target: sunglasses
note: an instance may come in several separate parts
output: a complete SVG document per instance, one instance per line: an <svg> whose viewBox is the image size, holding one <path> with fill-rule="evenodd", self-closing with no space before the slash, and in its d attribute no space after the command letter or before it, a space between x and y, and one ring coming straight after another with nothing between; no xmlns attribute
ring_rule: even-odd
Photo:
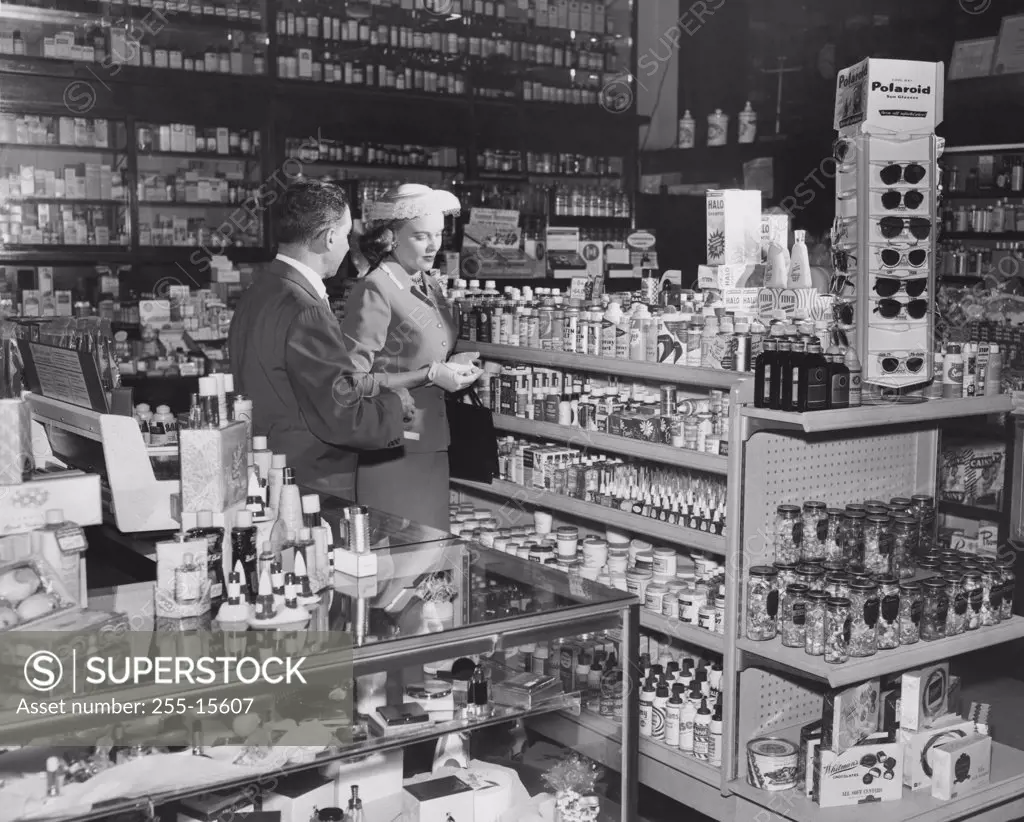
<svg viewBox="0 0 1024 822"><path fill-rule="evenodd" d="M882 236L887 239L894 239L898 237L905 231L909 231L913 237L919 240L926 240L930 236L931 228L931 221L922 217L914 217L906 218L889 216L879 219L879 226Z"/></svg>
<svg viewBox="0 0 1024 822"><path fill-rule="evenodd" d="M851 262L855 266L857 257L846 250L837 248L832 250L833 266L836 270L843 272L848 272L851 266Z"/></svg>
<svg viewBox="0 0 1024 822"><path fill-rule="evenodd" d="M875 281L874 288L876 293L883 297L891 297L898 293L902 288L907 295L912 298L920 297L925 292L928 282L927 278L909 280L897 278L878 276Z"/></svg>
<svg viewBox="0 0 1024 822"><path fill-rule="evenodd" d="M926 168L918 163L903 164L893 163L883 167L879 173L880 180L886 185L896 185L902 181L913 186L919 183L927 176Z"/></svg>
<svg viewBox="0 0 1024 822"><path fill-rule="evenodd" d="M893 268L904 265L914 268L918 268L924 265L927 260L928 253L926 249L912 249L904 251L894 248L884 248L880 250L879 255L882 265L889 268Z"/></svg>
<svg viewBox="0 0 1024 822"><path fill-rule="evenodd" d="M854 323L855 302L833 302L833 317L838 324L845 326L852 326Z"/></svg>
<svg viewBox="0 0 1024 822"><path fill-rule="evenodd" d="M921 207L924 201L924 194L918 190L910 190L903 192L896 190L889 190L882 194L881 201L884 208L890 211L897 210L902 206L909 210L916 210Z"/></svg>
<svg viewBox="0 0 1024 822"><path fill-rule="evenodd" d="M895 299L886 298L878 301L874 311L887 319L894 319L900 316L901 310L905 310L908 316L913 319L921 319L928 313L929 301L925 299L913 299L903 303Z"/></svg>
<svg viewBox="0 0 1024 822"><path fill-rule="evenodd" d="M902 369L912 374L916 374L920 372L925 364L925 358L918 356L899 357L883 357L880 362L883 371L888 374L892 374L896 373Z"/></svg>
<svg viewBox="0 0 1024 822"><path fill-rule="evenodd" d="M844 290L855 288L855 283L846 273L834 273L831 279L830 284L829 294L836 297L843 295Z"/></svg>
<svg viewBox="0 0 1024 822"><path fill-rule="evenodd" d="M851 138L839 138L833 142L833 159L840 164L851 162L855 159L857 151L856 143Z"/></svg>

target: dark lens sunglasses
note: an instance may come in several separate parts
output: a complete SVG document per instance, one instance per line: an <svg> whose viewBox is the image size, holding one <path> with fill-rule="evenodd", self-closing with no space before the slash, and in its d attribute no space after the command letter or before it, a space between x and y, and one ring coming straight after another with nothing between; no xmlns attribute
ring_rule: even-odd
<svg viewBox="0 0 1024 822"><path fill-rule="evenodd" d="M889 190L882 195L881 200L883 207L887 210L891 211L899 209L902 206L909 210L917 210L924 203L924 194L918 190L910 190L903 192L896 190Z"/></svg>
<svg viewBox="0 0 1024 822"><path fill-rule="evenodd" d="M887 239L893 239L899 237L905 230L909 230L912 236L919 240L925 240L929 237L931 230L931 221L922 217L901 218L892 216L880 218L879 225L882 236Z"/></svg>
<svg viewBox="0 0 1024 822"><path fill-rule="evenodd" d="M876 293L883 297L891 297L899 292L902 287L907 295L912 298L920 297L927 288L927 278L909 280L887 277L877 277L874 286Z"/></svg>
<svg viewBox="0 0 1024 822"><path fill-rule="evenodd" d="M891 357L886 357L881 360L881 365L884 372L890 374L898 371L901 365L905 366L907 371L914 374L920 372L925 363L924 358L918 357L907 357L903 358Z"/></svg>
<svg viewBox="0 0 1024 822"><path fill-rule="evenodd" d="M905 309L908 316L913 319L921 319L928 313L929 301L925 299L913 299L905 303L892 299L880 299L874 310L886 319L894 319L899 317L901 310Z"/></svg>
<svg viewBox="0 0 1024 822"><path fill-rule="evenodd" d="M905 264L915 268L921 267L927 260L927 249L912 249L905 252L894 248L883 248L880 252L880 258L883 265L887 267L892 268Z"/></svg>
<svg viewBox="0 0 1024 822"><path fill-rule="evenodd" d="M833 259L833 267L838 270L845 273L849 271L851 264L856 265L856 256L848 251L841 249L834 249L832 253Z"/></svg>
<svg viewBox="0 0 1024 822"><path fill-rule="evenodd" d="M855 302L835 302L833 305L833 316L838 324L848 326L852 326L854 322Z"/></svg>
<svg viewBox="0 0 1024 822"><path fill-rule="evenodd" d="M848 138L839 138L833 142L833 159L840 164L844 164L855 155L856 150L856 146L854 142Z"/></svg>
<svg viewBox="0 0 1024 822"><path fill-rule="evenodd" d="M882 168L880 172L880 179L886 185L895 185L902 181L911 185L915 185L921 182L926 176L926 169L921 165L916 163L912 163L904 165L893 163Z"/></svg>

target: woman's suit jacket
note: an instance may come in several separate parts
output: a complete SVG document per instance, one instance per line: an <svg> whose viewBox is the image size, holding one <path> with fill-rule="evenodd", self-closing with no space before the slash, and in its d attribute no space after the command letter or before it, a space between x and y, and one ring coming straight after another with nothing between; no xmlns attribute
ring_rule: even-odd
<svg viewBox="0 0 1024 822"><path fill-rule="evenodd" d="M371 373L398 374L417 370L436 362L445 362L453 351L457 339L455 323L439 285L428 275L424 275L424 287L417 286L397 263L383 263L356 284L349 298L342 323L342 334L347 350L344 369L355 375ZM419 439L404 438L403 443L408 453L429 453L447 450L449 441L444 392L441 388L428 385L410 390L416 406L414 418L405 429L419 435Z"/></svg>

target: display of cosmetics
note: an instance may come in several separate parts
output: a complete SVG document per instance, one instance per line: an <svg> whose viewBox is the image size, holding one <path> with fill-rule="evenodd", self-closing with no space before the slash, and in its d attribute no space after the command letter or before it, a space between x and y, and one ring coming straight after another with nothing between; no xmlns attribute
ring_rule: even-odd
<svg viewBox="0 0 1024 822"><path fill-rule="evenodd" d="M96 206L60 204L35 204L9 205L0 215L0 239L6 245L57 245L128 246L129 239L123 211L112 220L108 207Z"/></svg>
<svg viewBox="0 0 1024 822"><path fill-rule="evenodd" d="M296 48L283 45L278 48L277 63L277 76L282 79L302 80L325 83L455 95L465 95L465 77L462 73L438 71L396 62L389 64L360 59L345 59L346 54L337 47Z"/></svg>
<svg viewBox="0 0 1024 822"><path fill-rule="evenodd" d="M136 131L136 145L140 153L157 152L191 153L224 156L256 157L260 154L261 138L259 130L233 130L226 127L201 128L190 124L173 123L169 124L138 124Z"/></svg>
<svg viewBox="0 0 1024 822"><path fill-rule="evenodd" d="M234 233L229 237L225 237L222 218L191 217L187 218L179 214L165 215L157 213L152 216L152 222L139 222L139 245L144 247L159 246L179 246L213 248L226 247L253 247L261 245L260 234L261 224L259 220L249 220L242 228L232 223L231 228Z"/></svg>
<svg viewBox="0 0 1024 822"><path fill-rule="evenodd" d="M499 442L499 467L501 479L527 487L564 495L678 526L720 535L725 535L725 483L721 479L676 469L646 465L567 446L538 444L509 437Z"/></svg>
<svg viewBox="0 0 1024 822"><path fill-rule="evenodd" d="M287 138L285 152L287 157L310 163L320 162L342 164L437 168L456 168L460 166L459 149L452 147L435 147L405 144L361 143L346 144L324 140L319 141L306 138Z"/></svg>
<svg viewBox="0 0 1024 822"><path fill-rule="evenodd" d="M561 680L564 692L581 692L583 704L586 709L610 718L622 718L624 685L624 673L619 661L619 645L604 635L584 635L550 642L533 643L517 647L515 655L509 654L509 666L515 670L545 675Z"/></svg>
<svg viewBox="0 0 1024 822"><path fill-rule="evenodd" d="M1014 202L1007 198L998 199L993 205L945 205L942 215L944 229L949 232L962 233L968 232L994 234L1016 232L1024 232L1024 199Z"/></svg>
<svg viewBox="0 0 1024 822"><path fill-rule="evenodd" d="M631 210L629 193L614 188L589 185L560 185L555 188L554 216L630 218Z"/></svg>
<svg viewBox="0 0 1024 822"><path fill-rule="evenodd" d="M0 166L0 201L5 203L43 199L66 201L81 200L101 200L122 201L125 196L122 174L108 163L87 163L66 164L58 169L44 168L31 164L22 164L14 166Z"/></svg>
<svg viewBox="0 0 1024 822"><path fill-rule="evenodd" d="M950 343L935 353L933 381L926 391L930 397L951 399L998 395L1003 393L1002 378L1002 353L998 343L965 342L960 344Z"/></svg>
<svg viewBox="0 0 1024 822"><path fill-rule="evenodd" d="M90 119L79 118L26 115L0 114L0 143L31 146L36 145L100 148L111 147L110 123L105 119L99 118Z"/></svg>
<svg viewBox="0 0 1024 822"><path fill-rule="evenodd" d="M965 246L961 243L944 242L940 248L938 273L939 277L952 276L970 276L985 277L991 274L1003 279L1016 276L1021 265L1016 244L1009 241L999 241L983 246ZM1017 230L1024 233L1024 208L1021 208L1021 221Z"/></svg>
<svg viewBox="0 0 1024 822"><path fill-rule="evenodd" d="M1024 158L1019 155L1005 155L1001 157L998 166L993 156L984 154L978 167L973 167L964 172L960 165L950 164L944 171L943 183L945 191L950 193L991 195L1001 191L1008 192L1024 192Z"/></svg>
<svg viewBox="0 0 1024 822"><path fill-rule="evenodd" d="M235 176L199 172L193 169L180 168L174 173L153 173L139 172L138 197L141 204L163 203L235 205L258 196L260 185L247 182Z"/></svg>
<svg viewBox="0 0 1024 822"><path fill-rule="evenodd" d="M492 375L478 384L477 392L483 402L495 413L550 423L709 453L719 454L729 435L729 397L722 391L713 389L707 399L681 398L675 385L656 386L624 380L537 367L495 364L484 369Z"/></svg>
<svg viewBox="0 0 1024 822"><path fill-rule="evenodd" d="M539 153L527 152L526 157L526 172L533 174L563 174L568 175L585 174L617 176L623 173L623 157L614 157L592 156L567 153L556 154L552 153Z"/></svg>
<svg viewBox="0 0 1024 822"><path fill-rule="evenodd" d="M629 562L626 574L626 590L638 597L646 610L682 624L719 634L724 634L726 614L725 583L724 567L714 558L699 552L685 553L671 547L657 548L639 540L632 540L625 553L620 549L616 555L620 564L623 557Z"/></svg>

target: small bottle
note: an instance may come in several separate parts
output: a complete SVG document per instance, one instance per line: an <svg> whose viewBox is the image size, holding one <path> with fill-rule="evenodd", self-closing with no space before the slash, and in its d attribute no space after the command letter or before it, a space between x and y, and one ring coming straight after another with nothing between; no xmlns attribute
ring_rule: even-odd
<svg viewBox="0 0 1024 822"><path fill-rule="evenodd" d="M672 687L672 695L668 701L666 708L666 717L664 742L671 747L679 748L681 729L681 718L683 707L683 701L681 697L684 687L681 683L675 682Z"/></svg>
<svg viewBox="0 0 1024 822"><path fill-rule="evenodd" d="M709 762L714 766L720 767L722 763L723 725L722 706L720 698L716 705L715 710L712 716L709 728Z"/></svg>
<svg viewBox="0 0 1024 822"><path fill-rule="evenodd" d="M743 110L739 113L738 122L738 142L742 144L747 144L755 142L757 131L757 114L753 109L751 104L748 100Z"/></svg>
<svg viewBox="0 0 1024 822"><path fill-rule="evenodd" d="M727 145L729 116L723 113L721 109L716 109L713 114L708 115L708 133L707 146L722 146Z"/></svg>
<svg viewBox="0 0 1024 822"><path fill-rule="evenodd" d="M176 602L183 605L193 604L200 599L203 578L205 569L201 569L194 561L193 554L183 554L182 564L175 569L174 597Z"/></svg>
<svg viewBox="0 0 1024 822"><path fill-rule="evenodd" d="M200 400L200 396L197 392L190 395L190 408L188 420L188 427L193 430L199 429L203 427L202 422L202 405Z"/></svg>
<svg viewBox="0 0 1024 822"><path fill-rule="evenodd" d="M46 793L47 797L56 797L60 795L62 778L60 759L55 756L51 756L46 759Z"/></svg>
<svg viewBox="0 0 1024 822"><path fill-rule="evenodd" d="M665 741L666 730L667 708L669 700L669 689L667 684L659 684L657 688L655 697L652 708L652 738L658 741Z"/></svg>
<svg viewBox="0 0 1024 822"><path fill-rule="evenodd" d="M258 554L256 540L257 529L252 523L252 513L248 511L238 511L235 516L235 524L231 532L231 542L232 550L231 563L233 568L237 562L242 566L245 583L250 593L253 597L259 589L258 560Z"/></svg>
<svg viewBox="0 0 1024 822"><path fill-rule="evenodd" d="M352 786L351 791L352 795L348 803L348 808L345 822L365 822L363 804L358 792L359 790L358 786Z"/></svg>
<svg viewBox="0 0 1024 822"><path fill-rule="evenodd" d="M694 720L693 738L694 744L694 757L699 760L707 761L710 756L710 727L712 714L707 705L706 699L702 699Z"/></svg>
<svg viewBox="0 0 1024 822"><path fill-rule="evenodd" d="M829 361L829 384L828 407L834 409L849 408L849 398L850 376L849 370L844 363L842 355L838 354L830 354L826 356Z"/></svg>
<svg viewBox="0 0 1024 822"><path fill-rule="evenodd" d="M930 383L925 388L924 395L930 399L941 399L943 395L944 353L940 347L934 352L933 359L932 378Z"/></svg>
<svg viewBox="0 0 1024 822"><path fill-rule="evenodd" d="M680 718L680 738L678 747L681 751L692 754L694 750L694 725L697 713L697 703L691 698L687 698L681 711Z"/></svg>
<svg viewBox="0 0 1024 822"><path fill-rule="evenodd" d="M656 696L656 690L653 679L648 679L641 690L639 700L639 732L642 737L653 738L653 721L654 703Z"/></svg>
<svg viewBox="0 0 1024 822"><path fill-rule="evenodd" d="M822 353L822 349L817 338L811 338L807 351L802 360L799 370L797 389L797 410L810 412L828 409L828 394L830 383L829 363Z"/></svg>
<svg viewBox="0 0 1024 822"><path fill-rule="evenodd" d="M854 348L852 346L847 348L843 361L849 373L849 407L860 407L862 403L862 373L861 364Z"/></svg>
<svg viewBox="0 0 1024 822"><path fill-rule="evenodd" d="M199 398L201 417L200 427L208 429L220 427L219 402L218 403L217 383L214 377L199 377Z"/></svg>
<svg viewBox="0 0 1024 822"><path fill-rule="evenodd" d="M773 372L777 364L778 354L777 342L772 339L766 339L763 345L762 352L758 355L755 366L755 392L754 399L755 407L762 408L769 407L771 392L771 383Z"/></svg>
<svg viewBox="0 0 1024 822"><path fill-rule="evenodd" d="M679 119L678 126L677 148L682 149L691 149L695 146L696 136L696 123L690 111L686 110L682 118Z"/></svg>
<svg viewBox="0 0 1024 822"><path fill-rule="evenodd" d="M488 684L483 667L478 665L475 669L469 685L468 698L469 708L472 715L479 716L485 716L488 710L489 700Z"/></svg>
<svg viewBox="0 0 1024 822"><path fill-rule="evenodd" d="M943 388L943 399L957 399L962 398L964 382L964 359L960 345L952 344L947 347L943 362L943 374L942 378Z"/></svg>

